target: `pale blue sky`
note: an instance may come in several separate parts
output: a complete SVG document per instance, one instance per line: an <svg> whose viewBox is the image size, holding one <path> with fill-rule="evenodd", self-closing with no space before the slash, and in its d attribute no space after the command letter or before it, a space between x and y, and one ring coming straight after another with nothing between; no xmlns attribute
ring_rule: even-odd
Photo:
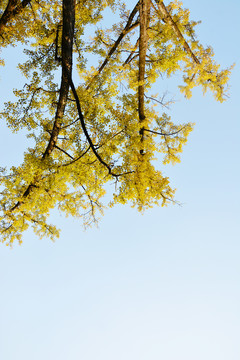
<svg viewBox="0 0 240 360"><path fill-rule="evenodd" d="M0 359L5 360L161 360L239 360L240 356L240 279L240 195L239 136L240 130L239 101L239 39L237 26L239 22L240 4L238 0L197 2L186 0L183 5L190 8L193 20L203 20L198 29L199 40L214 47L217 61L224 67L236 62L230 82L230 99L222 104L216 103L210 93L202 97L200 90L195 90L191 101L184 100L171 83L168 88L178 101L172 107L171 116L186 122L195 122L196 126L182 155L182 162L174 167L167 166L165 170L178 190L176 197L184 206L157 207L141 215L128 206L120 206L106 211L98 227L84 231L79 221L58 216L54 217L62 230L60 239L53 243L46 239L39 241L30 231L25 234L22 246L15 245L13 249L0 245ZM1 167L21 158L21 149L26 143L16 135L10 137L10 133L1 123ZM7 98L13 85L17 87L21 81L14 71L18 51L16 47L9 52L6 68L0 69L0 102Z"/></svg>

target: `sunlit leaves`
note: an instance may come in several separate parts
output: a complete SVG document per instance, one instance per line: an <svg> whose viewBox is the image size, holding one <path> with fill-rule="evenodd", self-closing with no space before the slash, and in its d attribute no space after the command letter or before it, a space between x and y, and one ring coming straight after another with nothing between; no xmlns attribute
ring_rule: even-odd
<svg viewBox="0 0 240 360"><path fill-rule="evenodd" d="M59 103L60 79L62 68L62 51L61 38L63 30L62 0L49 1L33 1L5 24L0 41L0 46L15 45L20 41L25 45L27 60L18 67L27 79L23 89L14 89L15 101L8 101L0 112L1 117L13 132L24 130L32 145L25 151L23 164L7 170L1 168L0 185L0 206L1 210L0 225L1 240L9 244L16 240L21 241L22 234L30 225L40 237L49 236L52 240L59 236L59 230L47 220L52 210L57 208L66 215L81 217L86 226L96 221L103 209L104 196L111 183L113 196L110 206L129 203L142 211L157 204L164 205L174 201L175 190L171 188L168 177L155 168L156 160L161 165L178 163L189 134L194 126L190 123L178 123L161 109L169 104L153 93L153 85L159 81L166 80L176 73L182 74L183 81L179 86L184 95L189 98L195 86L201 86L204 92L210 90L219 102L226 98L226 86L231 69L221 70L213 57L213 50L200 44L194 31L198 22L190 20L190 12L177 1L171 1L163 12L160 1L152 1L148 21L144 76L139 80L140 53L139 48L139 6L129 10L124 2L111 0L101 1L94 0L76 1L75 28L73 38L74 66L73 79L81 107L81 115L76 105L76 96L73 91L69 91L64 113L58 123L59 129L55 146L47 157L46 152L52 133ZM139 120L139 105L138 90L144 86L144 119ZM0 6L0 26L3 12L8 2L4 0ZM83 118L85 129L83 128L80 114Z"/></svg>

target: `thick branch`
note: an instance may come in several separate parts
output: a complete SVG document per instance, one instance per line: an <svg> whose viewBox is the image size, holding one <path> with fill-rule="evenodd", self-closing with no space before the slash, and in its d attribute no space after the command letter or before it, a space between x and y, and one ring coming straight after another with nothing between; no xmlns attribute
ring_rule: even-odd
<svg viewBox="0 0 240 360"><path fill-rule="evenodd" d="M20 2L19 0L9 0L6 8L1 17L0 22L0 35L3 35L4 33L4 29L7 24L8 23L13 19L17 16L16 15L20 14L23 10L31 1L32 0L24 0Z"/></svg>
<svg viewBox="0 0 240 360"><path fill-rule="evenodd" d="M49 142L45 151L42 157L42 161L49 156L53 150L56 145L57 140L61 127L62 120L67 101L68 94L69 90L69 78L71 78L72 66L72 57L73 37L74 33L75 11L75 0L63 0L63 21L62 44L62 72L60 92L57 107L53 128L51 132L51 136ZM30 183L22 196L23 198L27 197L35 186L35 183ZM23 201L19 201L9 210L12 211L19 207Z"/></svg>
<svg viewBox="0 0 240 360"><path fill-rule="evenodd" d="M75 0L63 0L63 19L62 42L62 72L60 92L54 123L49 142L47 147L43 155L43 159L50 155L53 150L55 145L57 141L57 138L61 128L62 120L67 101L69 88L69 78L71 78L72 68L72 60L73 40L74 34L75 12Z"/></svg>
<svg viewBox="0 0 240 360"><path fill-rule="evenodd" d="M150 0L141 0L139 6L140 22L140 26L139 49L139 64L138 83L139 81L138 90L138 108L139 120L140 124L145 120L144 101L144 97L145 87L144 83L145 79L145 73L146 57L148 38L147 30L148 26L150 6ZM144 140L144 126L142 126L140 130L141 142L145 141ZM140 153L143 154L144 149L140 149Z"/></svg>

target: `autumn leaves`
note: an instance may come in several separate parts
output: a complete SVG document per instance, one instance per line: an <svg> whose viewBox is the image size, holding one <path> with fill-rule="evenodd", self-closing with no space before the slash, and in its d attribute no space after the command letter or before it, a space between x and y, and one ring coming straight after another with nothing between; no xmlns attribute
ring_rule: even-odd
<svg viewBox="0 0 240 360"><path fill-rule="evenodd" d="M1 168L0 219L1 240L11 244L16 239L20 242L23 233L30 225L40 237L49 236L52 240L60 234L54 225L48 224L48 218L52 208L57 208L67 215L81 216L86 226L96 220L98 212L102 213L106 185L114 181L113 198L109 205L130 203L141 211L157 204L165 205L174 201L174 192L167 177L153 165L155 160L162 164L179 162L182 149L192 129L192 124L174 123L170 116L161 110L164 104L157 96L151 93L152 85L160 79L161 85L176 72L182 72L184 83L180 89L188 97L196 84L213 91L219 101L223 101L229 70L219 71L219 67L213 60L213 53L204 47L196 40L195 31L196 22L189 20L189 11L183 8L177 0L165 5L162 1L139 0L130 11L122 1L75 0L31 1L9 0L0 4L0 45L5 46L21 41L26 47L27 61L19 66L27 81L23 89L14 90L17 100L7 102L0 115L13 132L23 128L36 145L26 149L22 164L5 171ZM107 7L113 16L117 13L118 20L107 27L104 18ZM87 36L90 28L92 37Z"/></svg>

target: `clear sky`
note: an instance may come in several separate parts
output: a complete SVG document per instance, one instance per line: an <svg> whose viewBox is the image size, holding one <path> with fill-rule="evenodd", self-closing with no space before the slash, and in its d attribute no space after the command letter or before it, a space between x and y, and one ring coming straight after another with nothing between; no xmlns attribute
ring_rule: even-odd
<svg viewBox="0 0 240 360"><path fill-rule="evenodd" d="M181 163L173 167L167 165L166 170L177 190L176 197L183 206L156 207L142 215L128 206L120 206L106 211L97 228L92 228L84 231L79 221L54 215L57 223L62 229L61 236L54 244L49 239L38 240L30 230L26 233L21 247L16 244L12 250L0 244L0 359L5 360L169 360L240 360L240 354L240 260L240 191L239 138L240 130L239 101L240 97L239 84L240 79L239 64L240 52L238 31L240 4L239 0L220 1L206 0L198 1L184 0L184 6L190 8L193 20L203 20L198 29L199 38L203 44L213 45L216 59L224 68L236 62L231 78L230 98L224 104L216 103L210 93L202 97L200 90L194 91L192 100L184 100L171 83L168 89L175 96L176 102L172 107L171 116L184 122L195 122L196 126L184 150ZM1 123L1 140L0 145L1 167L20 160L25 140L17 135L12 135ZM7 52L6 68L0 68L0 103L8 98L12 87L18 86L22 81L14 70L19 50L15 48Z"/></svg>

